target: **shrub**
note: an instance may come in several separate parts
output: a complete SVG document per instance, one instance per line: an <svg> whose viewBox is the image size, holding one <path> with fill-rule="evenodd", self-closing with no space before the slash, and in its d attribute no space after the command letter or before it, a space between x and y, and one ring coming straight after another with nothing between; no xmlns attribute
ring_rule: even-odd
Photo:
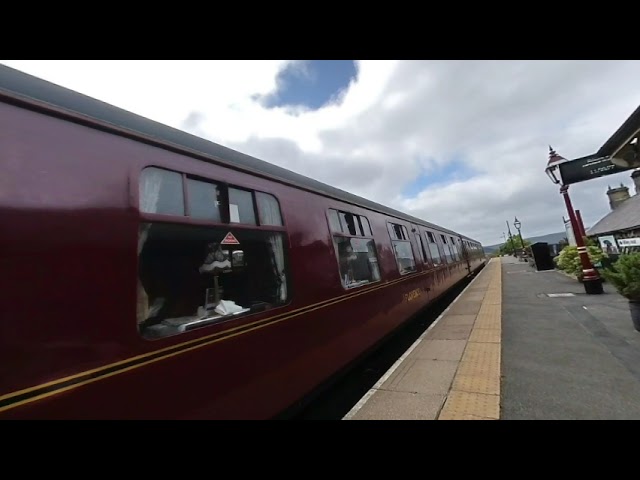
<svg viewBox="0 0 640 480"><path fill-rule="evenodd" d="M553 259L558 269L562 270L569 274L573 275L580 279L582 276L582 266L578 250L576 246L567 246L562 250L558 256ZM594 265L600 262L604 256L604 254L600 248L593 245L587 246L587 251L592 264Z"/></svg>
<svg viewBox="0 0 640 480"><path fill-rule="evenodd" d="M630 300L640 302L640 253L633 253L631 254L625 254L620 256L611 269L604 269L603 275L616 289L623 296Z"/></svg>

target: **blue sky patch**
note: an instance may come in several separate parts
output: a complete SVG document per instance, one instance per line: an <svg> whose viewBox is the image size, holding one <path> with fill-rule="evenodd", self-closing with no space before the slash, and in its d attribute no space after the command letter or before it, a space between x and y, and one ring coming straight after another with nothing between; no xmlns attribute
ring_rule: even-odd
<svg viewBox="0 0 640 480"><path fill-rule="evenodd" d="M476 174L470 166L464 163L460 157L454 157L450 162L444 165L433 168L428 171L424 170L409 184L403 189L402 195L409 198L417 196L422 191L431 186L450 183L457 181L461 181L470 179Z"/></svg>
<svg viewBox="0 0 640 480"><path fill-rule="evenodd" d="M305 107L312 110L317 110L336 98L341 92L347 88L351 80L357 77L355 62L351 60L308 60L291 64L281 71L278 77L278 90L269 96L262 98L263 105L268 108L288 106L296 107Z"/></svg>

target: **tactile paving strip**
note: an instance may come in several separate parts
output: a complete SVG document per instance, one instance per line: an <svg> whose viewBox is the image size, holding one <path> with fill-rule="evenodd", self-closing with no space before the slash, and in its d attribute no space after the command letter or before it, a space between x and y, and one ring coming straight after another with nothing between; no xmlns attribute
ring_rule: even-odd
<svg viewBox="0 0 640 480"><path fill-rule="evenodd" d="M487 304L483 302L477 315L487 316L500 319L501 315L501 304L497 304L493 305L491 304Z"/></svg>
<svg viewBox="0 0 640 480"><path fill-rule="evenodd" d="M500 343L500 329L478 328L477 325L472 332L469 338L470 343L471 342Z"/></svg>
<svg viewBox="0 0 640 480"><path fill-rule="evenodd" d="M475 320L474 328L482 328L480 329L488 328L500 330L501 328L501 315L491 315L484 313L479 313Z"/></svg>
<svg viewBox="0 0 640 480"><path fill-rule="evenodd" d="M463 356L463 361L467 361L481 363L493 363L497 368L500 364L500 350L501 346L499 344L483 343L472 342L466 346Z"/></svg>
<svg viewBox="0 0 640 480"><path fill-rule="evenodd" d="M439 420L446 420L483 419L499 419L499 395L490 395L457 391L451 391L439 416Z"/></svg>
<svg viewBox="0 0 640 480"><path fill-rule="evenodd" d="M469 361L465 359L460 363L456 372L456 375L473 376L478 376L487 377L493 375L499 378L499 362L494 361L488 357L484 357L480 362Z"/></svg>
<svg viewBox="0 0 640 480"><path fill-rule="evenodd" d="M500 376L490 372L486 376L477 374L469 376L465 375L457 374L453 383L452 390L461 392L487 394L492 395L499 395L500 391Z"/></svg>
<svg viewBox="0 0 640 480"><path fill-rule="evenodd" d="M484 280L487 281L484 299L479 311L461 361L457 371L450 391L438 419L445 420L499 419L500 403L501 319L501 290L502 271L500 259L493 259L489 263Z"/></svg>

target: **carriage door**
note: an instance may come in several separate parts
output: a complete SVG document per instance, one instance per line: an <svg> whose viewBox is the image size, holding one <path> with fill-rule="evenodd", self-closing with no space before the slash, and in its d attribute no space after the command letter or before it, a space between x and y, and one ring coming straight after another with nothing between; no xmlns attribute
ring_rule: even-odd
<svg viewBox="0 0 640 480"><path fill-rule="evenodd" d="M465 261L467 266L468 274L472 273L471 272L470 257L470 253L466 243L460 236L456 240L460 243L462 255Z"/></svg>
<svg viewBox="0 0 640 480"><path fill-rule="evenodd" d="M417 225L411 223L411 235L414 236L414 241L410 242L415 245L415 246L418 251L418 256L421 260L421 270L425 270L431 267L426 251L426 247L423 242L420 231Z"/></svg>
<svg viewBox="0 0 640 480"><path fill-rule="evenodd" d="M424 271L430 270L434 267L428 251L428 246L426 242L426 235L423 235L419 227L416 224L410 223L411 230L411 234L414 238L415 245L418 252L418 256L422 262L421 270ZM421 295L427 295L424 298L425 302L432 299L436 281L435 274L429 274L427 275L422 275L420 282L422 291Z"/></svg>

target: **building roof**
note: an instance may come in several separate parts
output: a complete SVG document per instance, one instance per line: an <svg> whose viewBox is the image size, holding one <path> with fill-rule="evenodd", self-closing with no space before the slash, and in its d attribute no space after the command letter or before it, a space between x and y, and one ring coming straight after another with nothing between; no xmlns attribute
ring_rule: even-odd
<svg viewBox="0 0 640 480"><path fill-rule="evenodd" d="M640 194L636 194L622 202L612 211L604 217L586 232L588 236L600 235L623 230L627 230L640 227Z"/></svg>
<svg viewBox="0 0 640 480"><path fill-rule="evenodd" d="M458 233L342 190L259 159L228 148L205 139L151 120L120 108L0 64L0 94L8 97L61 109L71 115L76 114L120 135L127 134L168 149L177 150L188 155L197 155L200 159L268 178L326 196L403 219L421 225L434 228L450 234ZM477 241L469 237L462 235L466 239Z"/></svg>
<svg viewBox="0 0 640 480"><path fill-rule="evenodd" d="M596 154L599 157L610 156L639 129L640 129L640 105L607 141L600 148Z"/></svg>

